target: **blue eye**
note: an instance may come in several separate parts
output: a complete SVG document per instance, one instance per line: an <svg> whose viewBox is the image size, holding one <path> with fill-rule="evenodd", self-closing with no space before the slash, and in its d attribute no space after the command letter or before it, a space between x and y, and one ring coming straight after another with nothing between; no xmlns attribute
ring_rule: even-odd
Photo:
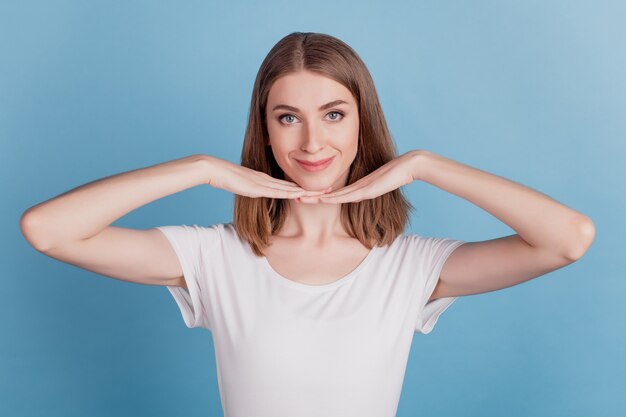
<svg viewBox="0 0 626 417"><path fill-rule="evenodd" d="M340 112L334 111L327 114L332 114L334 113L340 115L342 118L343 116L344 115ZM338 120L336 119L331 119L334 120Z"/></svg>
<svg viewBox="0 0 626 417"><path fill-rule="evenodd" d="M295 118L295 116L291 114L283 114L278 117L279 122L283 122L283 118L287 117L291 117ZM342 112L336 111L331 111L333 112L329 112L327 115L333 114L337 114L341 116L343 119L344 115ZM340 120L340 117L339 119L335 118L331 118L332 121ZM294 123L283 123L289 125L293 124Z"/></svg>
<svg viewBox="0 0 626 417"><path fill-rule="evenodd" d="M282 122L283 118L286 117L294 117L293 115L289 114L284 114L286 115L282 115L278 117L278 120ZM290 124L292 123L288 123L286 124Z"/></svg>

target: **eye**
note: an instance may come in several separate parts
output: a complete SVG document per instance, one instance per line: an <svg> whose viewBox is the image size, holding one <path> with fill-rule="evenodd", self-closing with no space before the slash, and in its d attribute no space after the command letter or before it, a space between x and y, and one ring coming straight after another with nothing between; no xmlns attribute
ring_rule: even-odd
<svg viewBox="0 0 626 417"><path fill-rule="evenodd" d="M282 124L283 120L284 118L288 117L295 118L295 116L291 114L283 114L278 117L278 119ZM336 114L341 116L342 119L344 116L345 115L341 112L337 111L332 111L327 114L327 115ZM340 117L339 119L335 117L330 119L334 121L336 120L340 120ZM286 122L288 123L283 123L284 124L290 125L294 123Z"/></svg>
<svg viewBox="0 0 626 417"><path fill-rule="evenodd" d="M291 118L296 117L290 114L284 114L280 116L279 115L278 119L281 123L283 120L283 118L288 117L293 117ZM291 123L285 123L288 124L293 124Z"/></svg>
<svg viewBox="0 0 626 417"><path fill-rule="evenodd" d="M344 114L343 116L343 113L337 111L333 111L328 113L329 115L332 114L337 114L341 116L343 119ZM335 118L336 119L330 119L333 120L339 120Z"/></svg>

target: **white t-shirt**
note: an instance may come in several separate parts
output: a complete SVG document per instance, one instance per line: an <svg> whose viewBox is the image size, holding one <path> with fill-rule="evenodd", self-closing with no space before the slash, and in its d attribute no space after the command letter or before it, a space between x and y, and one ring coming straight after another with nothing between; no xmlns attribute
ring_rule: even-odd
<svg viewBox="0 0 626 417"><path fill-rule="evenodd" d="M207 226L189 225L157 227L168 239L179 259L188 288L168 286L188 328L201 327L211 331L214 341L220 396L225 417L394 417L396 413L414 331L426 334L431 332L439 316L458 297L440 298L426 304L434 289L445 261L452 251L465 242L453 239L401 234L390 245L373 248L366 257L351 273L332 283L323 285L302 284L283 277L273 269L265 257L256 257L248 243L240 239L231 223Z"/></svg>

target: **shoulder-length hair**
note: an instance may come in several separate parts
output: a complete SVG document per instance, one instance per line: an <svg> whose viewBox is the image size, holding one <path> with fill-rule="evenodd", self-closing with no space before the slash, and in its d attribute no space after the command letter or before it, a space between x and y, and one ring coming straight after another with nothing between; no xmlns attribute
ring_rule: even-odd
<svg viewBox="0 0 626 417"><path fill-rule="evenodd" d="M357 153L349 171L347 185L351 184L374 171L397 156L396 148L386 123L371 75L363 62L354 50L344 42L330 35L310 32L293 32L280 40L270 51L263 61L257 74L252 93L249 115L241 156L241 165L267 174L278 179L285 179L282 169L278 166L270 147L266 145L269 139L266 122L266 105L269 92L274 82L280 77L303 70L315 72L330 78L344 85L352 94L356 100L359 111L359 133ZM389 244L403 231L409 219L409 211L414 209L398 188L376 198L341 204L341 223L348 234L357 239L370 250L374 245L383 246ZM282 227L288 213L289 206L286 200L263 197L253 198L235 194L234 209L234 226L240 238L248 242L257 256L264 256L262 250L269 245L269 238Z"/></svg>

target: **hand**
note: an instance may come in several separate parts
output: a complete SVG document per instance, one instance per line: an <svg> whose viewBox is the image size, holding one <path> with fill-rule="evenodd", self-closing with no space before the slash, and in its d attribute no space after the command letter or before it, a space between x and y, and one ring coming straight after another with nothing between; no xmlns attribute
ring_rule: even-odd
<svg viewBox="0 0 626 417"><path fill-rule="evenodd" d="M355 202L374 198L408 184L414 181L415 163L414 152L410 151L390 161L369 174L350 185L341 188L329 193L316 196L307 196L299 197L297 200L304 203L325 203L329 204Z"/></svg>
<svg viewBox="0 0 626 417"><path fill-rule="evenodd" d="M210 159L210 178L207 184L213 187L223 189L234 193L240 195L254 198L261 197L284 199L293 199L304 196L310 196L319 195L330 189L319 191L309 191L305 190L296 184L288 181L275 178L265 173L235 164L223 159L211 156Z"/></svg>

